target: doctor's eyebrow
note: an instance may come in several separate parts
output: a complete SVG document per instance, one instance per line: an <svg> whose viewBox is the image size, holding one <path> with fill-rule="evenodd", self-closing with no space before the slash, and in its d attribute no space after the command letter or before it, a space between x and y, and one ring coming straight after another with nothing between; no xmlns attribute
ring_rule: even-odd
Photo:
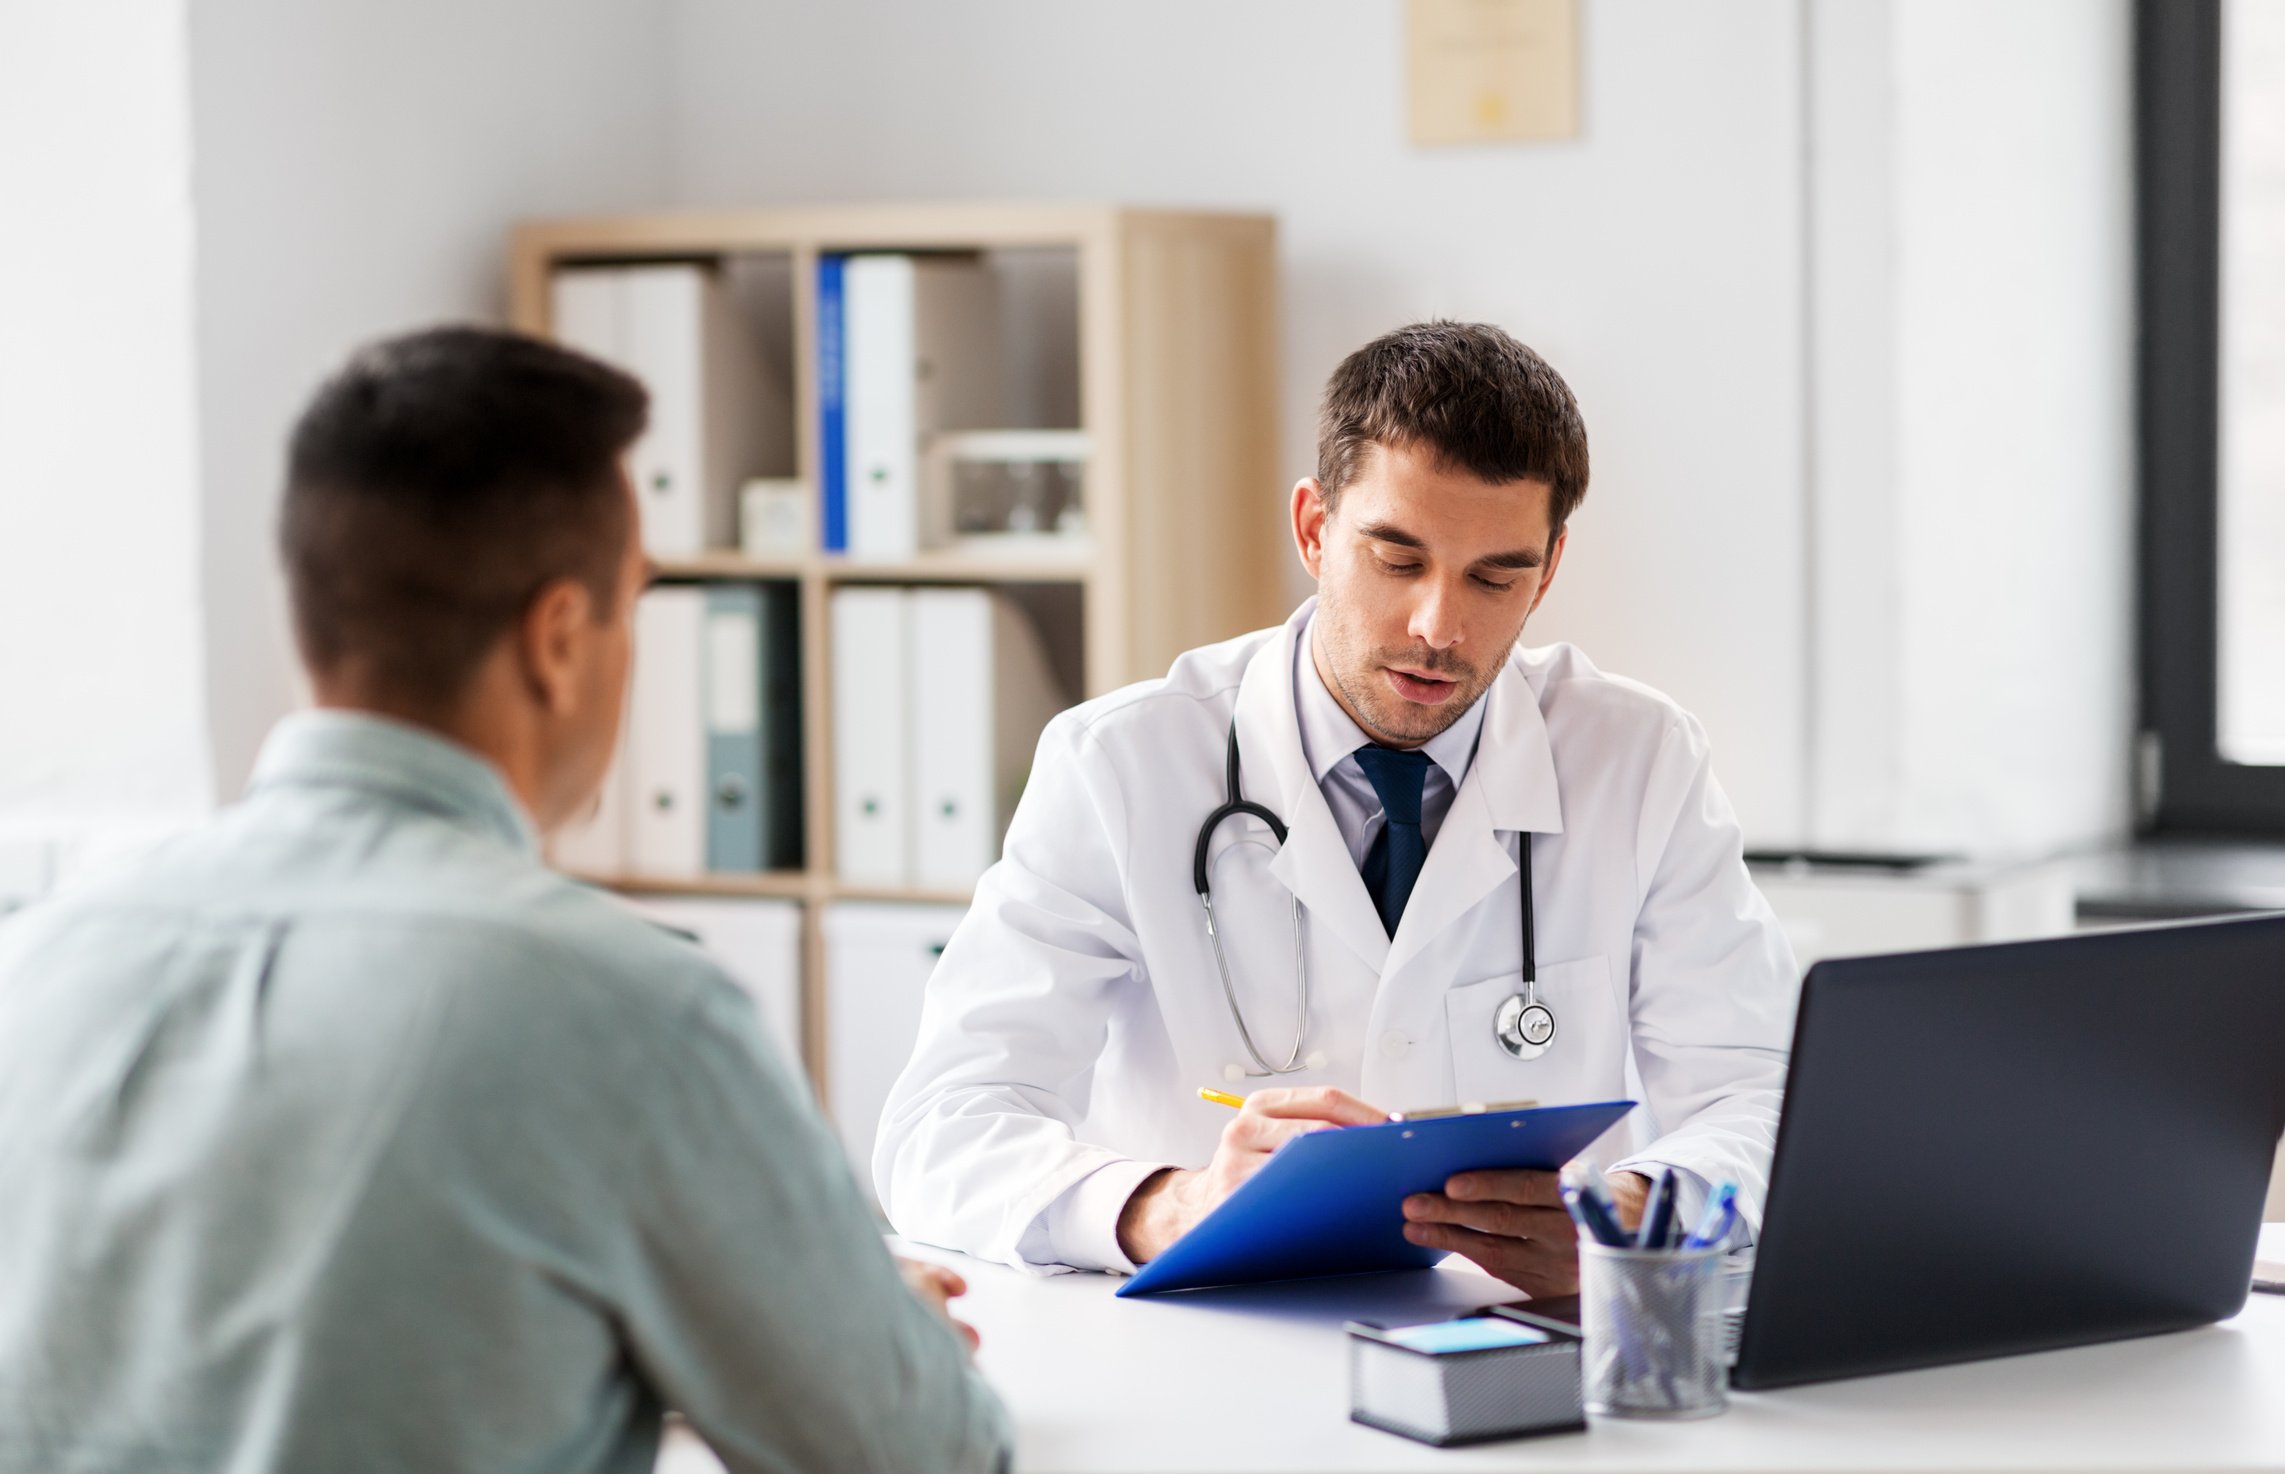
<svg viewBox="0 0 2285 1474"><path fill-rule="evenodd" d="M1517 570L1537 569L1544 563L1544 553L1540 550L1527 548L1491 554L1476 560L1472 567ZM1359 525L1359 536L1424 552L1428 551L1428 544L1417 536L1386 522L1375 522Z"/></svg>

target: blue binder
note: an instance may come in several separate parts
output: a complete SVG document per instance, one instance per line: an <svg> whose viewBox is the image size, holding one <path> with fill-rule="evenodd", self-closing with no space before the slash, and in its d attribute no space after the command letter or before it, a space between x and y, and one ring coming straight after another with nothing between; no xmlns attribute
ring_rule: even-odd
<svg viewBox="0 0 2285 1474"><path fill-rule="evenodd" d="M1403 1236L1402 1200L1412 1193L1440 1191L1447 1178L1461 1171L1510 1168L1553 1170L1579 1154L1634 1107L1631 1100L1446 1116L1314 1132L1287 1142L1222 1204L1115 1292L1122 1297L1208 1287L1428 1267L1445 1257L1444 1251L1411 1244Z"/></svg>
<svg viewBox="0 0 2285 1474"><path fill-rule="evenodd" d="M845 393L846 389L844 294L844 257L827 253L817 258L816 335L822 549L829 552L847 551L848 518Z"/></svg>

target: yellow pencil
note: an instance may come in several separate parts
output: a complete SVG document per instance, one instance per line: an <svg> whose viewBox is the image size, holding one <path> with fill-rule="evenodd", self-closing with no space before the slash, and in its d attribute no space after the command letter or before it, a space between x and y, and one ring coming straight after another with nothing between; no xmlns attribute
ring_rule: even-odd
<svg viewBox="0 0 2285 1474"><path fill-rule="evenodd" d="M1243 1097L1207 1087L1201 1087L1197 1093L1202 1100L1236 1109L1242 1108L1246 1102Z"/></svg>

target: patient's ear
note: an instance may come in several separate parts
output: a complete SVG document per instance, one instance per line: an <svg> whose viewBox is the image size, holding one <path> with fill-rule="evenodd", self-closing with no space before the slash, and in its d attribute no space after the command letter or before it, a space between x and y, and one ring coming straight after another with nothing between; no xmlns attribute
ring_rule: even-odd
<svg viewBox="0 0 2285 1474"><path fill-rule="evenodd" d="M584 642L595 637L591 592L582 580L562 577L545 584L528 604L518 630L518 658L524 681L535 702L552 715L565 716L577 705Z"/></svg>

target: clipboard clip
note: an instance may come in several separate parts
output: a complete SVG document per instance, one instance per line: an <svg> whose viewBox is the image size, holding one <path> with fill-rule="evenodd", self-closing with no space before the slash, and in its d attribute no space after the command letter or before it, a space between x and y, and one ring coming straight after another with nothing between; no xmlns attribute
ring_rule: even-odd
<svg viewBox="0 0 2285 1474"><path fill-rule="evenodd" d="M1408 1111L1391 1111L1388 1118L1393 1123L1414 1122L1437 1118L1476 1115L1534 1109L1540 1104L1534 1099L1499 1102L1477 1102Z"/></svg>

